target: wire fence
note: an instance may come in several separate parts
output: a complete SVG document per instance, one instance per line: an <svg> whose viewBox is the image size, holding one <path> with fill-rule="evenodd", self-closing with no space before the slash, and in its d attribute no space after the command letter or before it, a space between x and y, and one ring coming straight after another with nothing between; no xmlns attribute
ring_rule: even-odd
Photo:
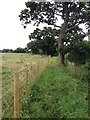
<svg viewBox="0 0 90 120"><path fill-rule="evenodd" d="M2 54L0 52L0 120L1 120L2 112Z"/></svg>
<svg viewBox="0 0 90 120"><path fill-rule="evenodd" d="M13 114L14 106L13 107L14 102L13 100L14 98L14 93L13 95L14 89L13 88L14 84L13 77L11 71L7 71L7 69L4 70L4 72L2 68L2 118L6 117L7 118L13 118Z"/></svg>
<svg viewBox="0 0 90 120"><path fill-rule="evenodd" d="M34 83L36 78L46 66L49 62L50 58L50 56L48 57L44 57L38 61L37 62L33 62L29 64L26 65L20 69L16 70L18 71L11 72L13 71L8 71L7 70L1 73L3 74L2 79L2 118L19 118L21 117L22 103L24 98L27 99L27 97L31 97L29 96L28 95L29 90L30 92L31 87ZM6 75L7 75L8 76L4 76ZM8 72L7 73L7 74L5 73Z"/></svg>

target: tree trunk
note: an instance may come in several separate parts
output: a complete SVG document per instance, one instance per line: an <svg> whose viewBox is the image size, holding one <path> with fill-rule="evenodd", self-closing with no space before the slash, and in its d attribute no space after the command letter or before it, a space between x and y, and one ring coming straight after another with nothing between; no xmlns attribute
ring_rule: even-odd
<svg viewBox="0 0 90 120"><path fill-rule="evenodd" d="M58 46L58 47L62 49L62 52L59 53L60 59L60 64L64 65L64 54L63 50L64 44L64 35L67 28L68 23L66 22L68 21L64 21L64 23L62 25L61 30L59 35Z"/></svg>
<svg viewBox="0 0 90 120"><path fill-rule="evenodd" d="M65 55L63 51L64 43L64 36L66 29L67 31L68 25L69 14L68 9L68 3L65 3L64 1L63 6L63 13L64 23L62 24L59 36L58 43L58 47L62 49L62 52L59 53L60 59L60 64L64 65L64 55Z"/></svg>
<svg viewBox="0 0 90 120"><path fill-rule="evenodd" d="M61 54L59 55L60 59L60 63L61 65L65 65L64 62L64 54Z"/></svg>

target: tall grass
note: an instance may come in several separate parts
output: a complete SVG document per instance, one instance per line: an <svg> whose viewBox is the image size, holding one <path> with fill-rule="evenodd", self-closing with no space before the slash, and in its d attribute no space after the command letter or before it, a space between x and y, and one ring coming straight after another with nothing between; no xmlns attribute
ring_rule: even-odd
<svg viewBox="0 0 90 120"><path fill-rule="evenodd" d="M22 105L21 117L30 118L86 118L88 113L88 102L85 97L88 93L88 89L87 84L84 84L81 80L77 78L73 78L69 75L69 71L65 67L57 65L56 62L56 58L53 58L50 63L47 67L41 74L36 82L33 86L31 90L27 99L24 99Z"/></svg>
<svg viewBox="0 0 90 120"><path fill-rule="evenodd" d="M81 64L83 65L76 66L72 69L69 69L70 73L70 74L73 78L77 78L84 82L86 85L90 80L90 61L88 62L85 63L87 64Z"/></svg>

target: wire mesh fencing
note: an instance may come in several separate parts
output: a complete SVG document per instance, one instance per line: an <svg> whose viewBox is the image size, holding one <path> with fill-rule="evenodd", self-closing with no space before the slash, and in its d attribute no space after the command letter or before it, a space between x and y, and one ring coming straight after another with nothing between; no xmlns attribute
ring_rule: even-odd
<svg viewBox="0 0 90 120"><path fill-rule="evenodd" d="M39 60L37 62L33 62L29 64L26 65L20 69L17 70L12 73L12 71L8 71L6 70L7 74L6 74L4 69L4 72L2 78L2 118L21 118L22 103L24 99L28 99L26 98L31 96L28 96L29 90L30 92L31 87L34 83L36 78L46 66L48 64L50 57L45 57L45 56L43 57ZM7 68L3 68L5 69Z"/></svg>
<svg viewBox="0 0 90 120"><path fill-rule="evenodd" d="M13 107L14 102L13 97L14 99L14 93L13 95L14 89L13 90L14 83L11 71L8 71L5 67L3 72L3 69L2 72L2 119L4 117L9 118L13 118L13 114L14 106Z"/></svg>
<svg viewBox="0 0 90 120"><path fill-rule="evenodd" d="M0 118L1 120L2 110L2 54L0 52Z"/></svg>

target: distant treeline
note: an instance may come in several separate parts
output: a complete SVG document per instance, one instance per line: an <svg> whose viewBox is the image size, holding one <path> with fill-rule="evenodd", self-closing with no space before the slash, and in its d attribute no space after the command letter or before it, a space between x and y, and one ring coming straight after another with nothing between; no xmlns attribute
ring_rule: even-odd
<svg viewBox="0 0 90 120"><path fill-rule="evenodd" d="M20 47L14 50L12 49L6 49L0 50L1 53L26 53L30 52L26 49L28 48L22 48Z"/></svg>

